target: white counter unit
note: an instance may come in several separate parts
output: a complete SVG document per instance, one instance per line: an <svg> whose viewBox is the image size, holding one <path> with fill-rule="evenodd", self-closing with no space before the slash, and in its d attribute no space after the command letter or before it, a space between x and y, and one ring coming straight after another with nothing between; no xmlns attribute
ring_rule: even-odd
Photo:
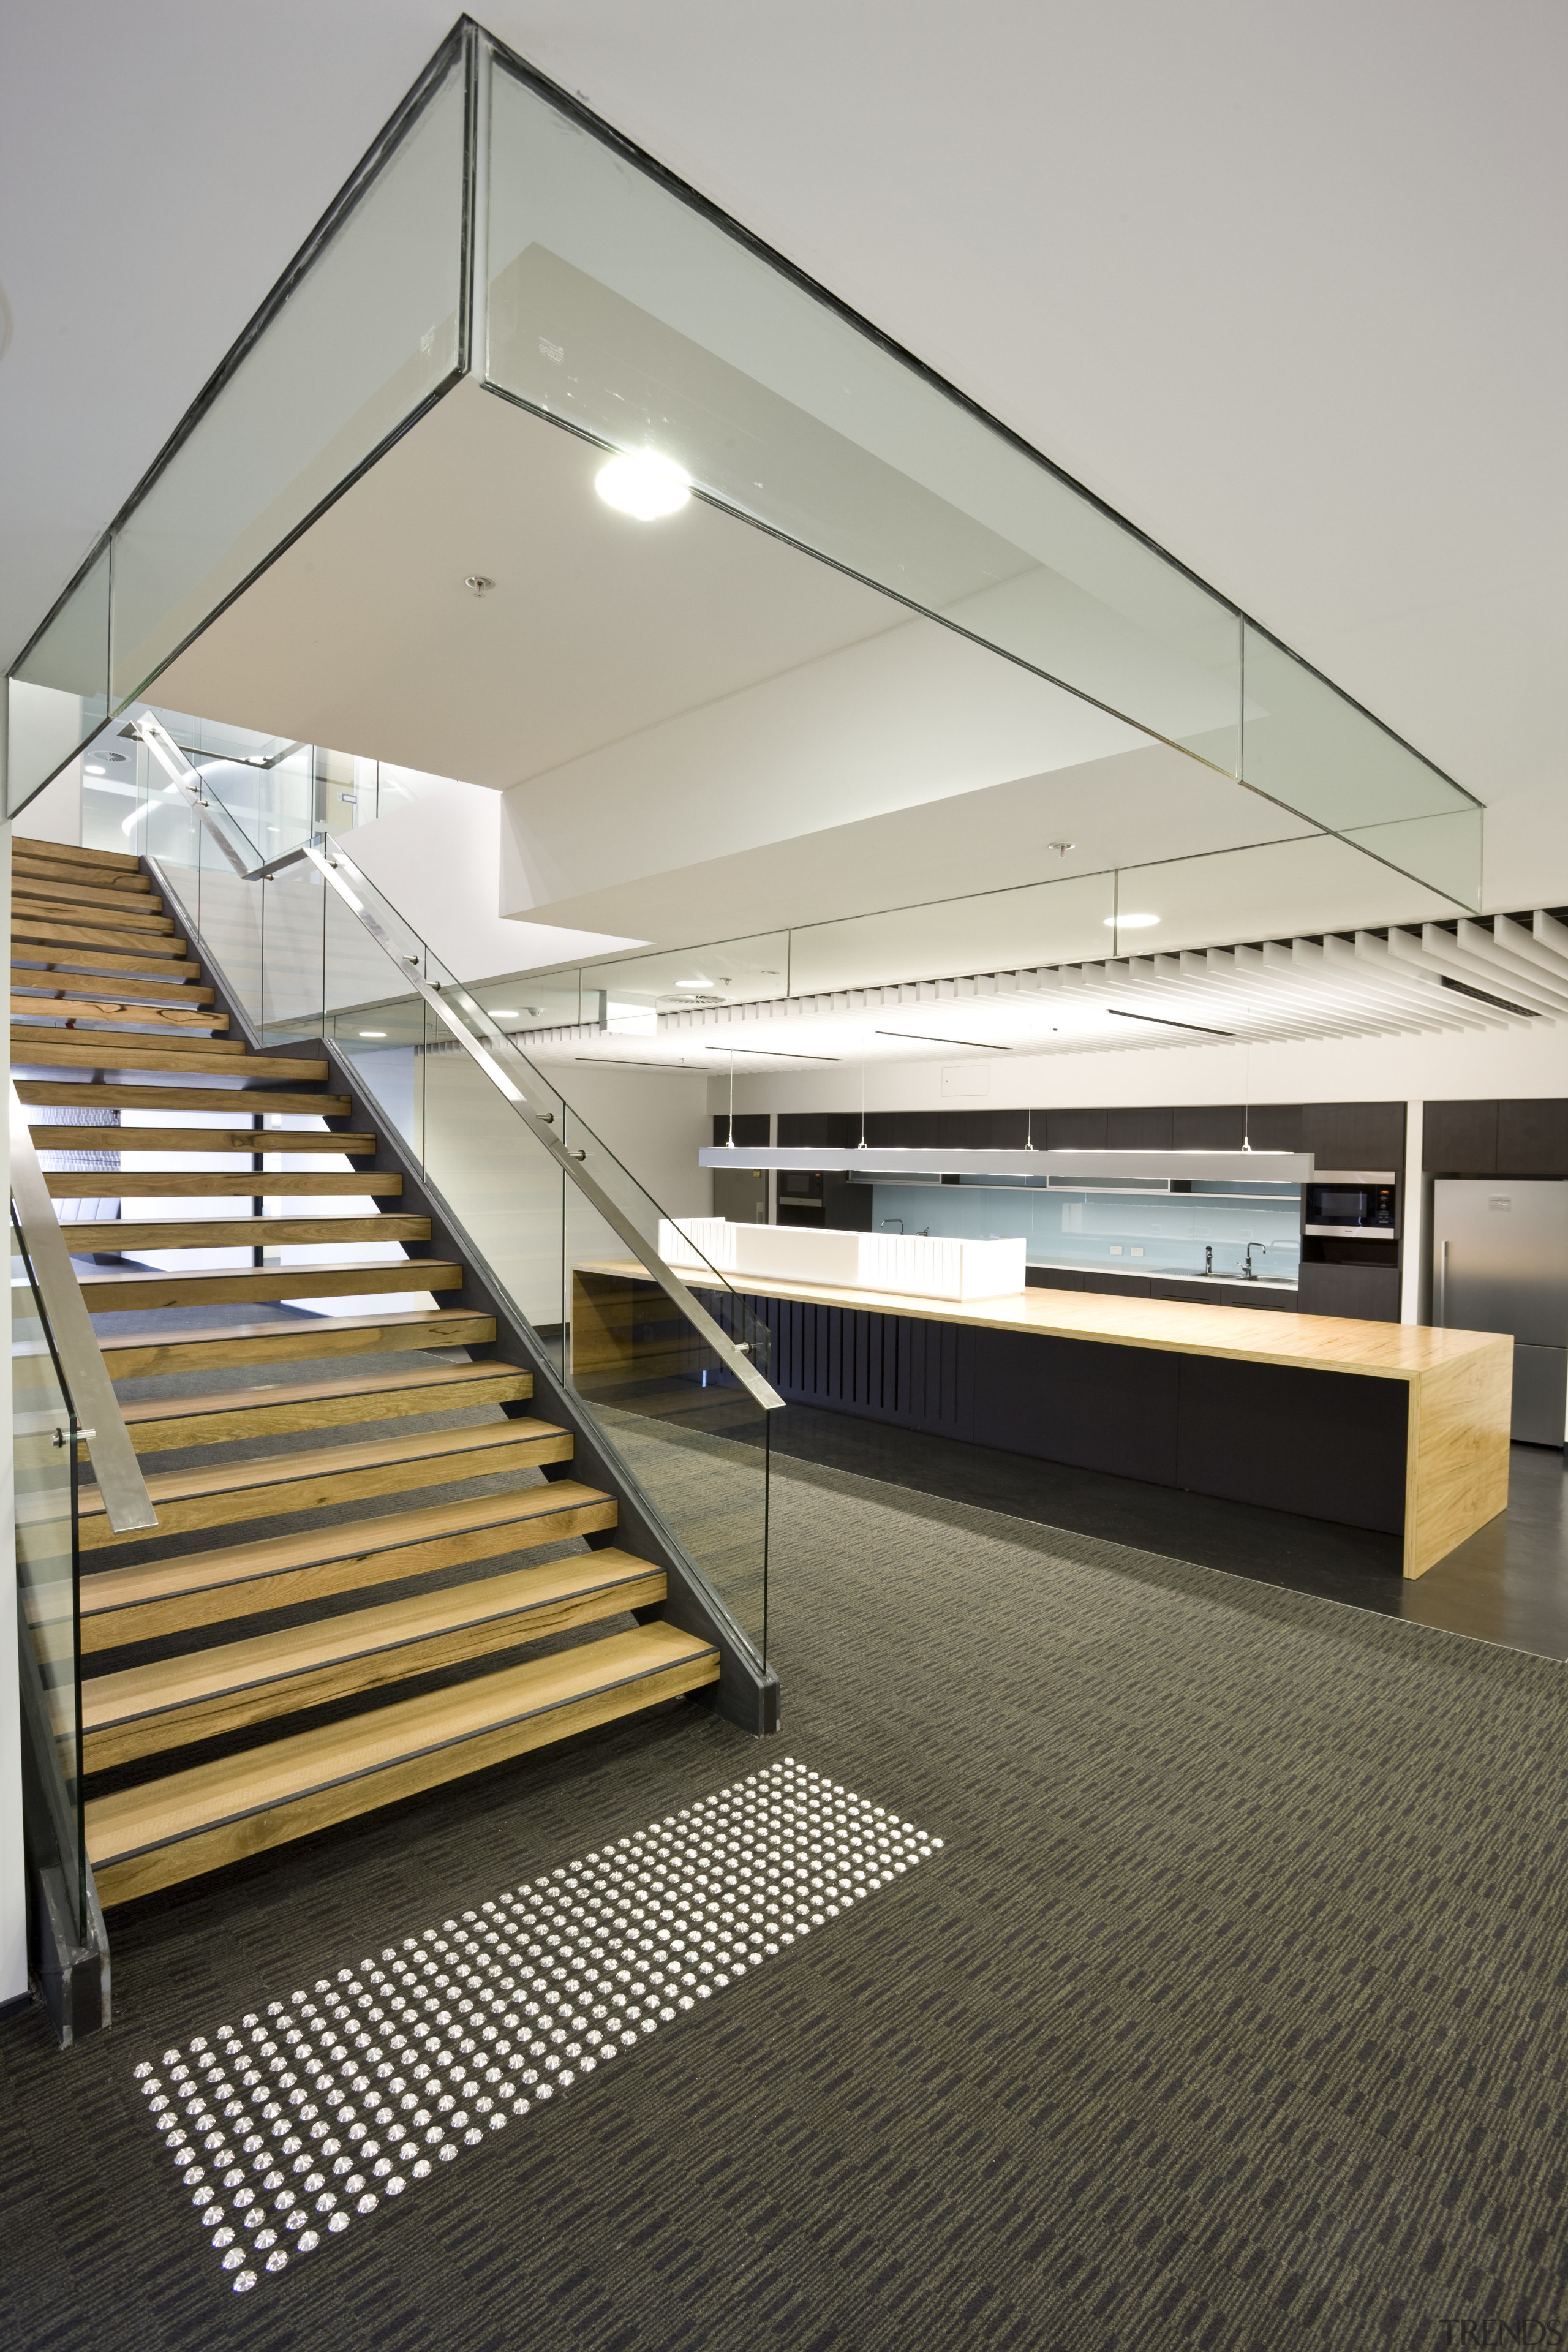
<svg viewBox="0 0 1568 2352"><path fill-rule="evenodd" d="M743 1282L747 1276L774 1281L798 1280L837 1288L862 1288L959 1301L1011 1296L1026 1288L1024 1237L982 1240L731 1223L711 1218L660 1221L660 1251L672 1268L701 1270L702 1262Z"/></svg>

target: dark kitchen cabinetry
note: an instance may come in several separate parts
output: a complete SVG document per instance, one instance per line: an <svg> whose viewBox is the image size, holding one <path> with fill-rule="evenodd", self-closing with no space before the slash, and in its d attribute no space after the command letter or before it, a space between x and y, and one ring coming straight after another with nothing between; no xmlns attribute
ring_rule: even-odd
<svg viewBox="0 0 1568 2352"><path fill-rule="evenodd" d="M1247 1114L1244 1105L1181 1107L1173 1111L1173 1147L1179 1150L1240 1150L1247 1129Z"/></svg>
<svg viewBox="0 0 1568 2352"><path fill-rule="evenodd" d="M1317 1169L1331 1171L1390 1170L1402 1172L1405 1162L1405 1105L1400 1102L1309 1103L1302 1106L1300 1149L1312 1152Z"/></svg>
<svg viewBox="0 0 1568 2352"><path fill-rule="evenodd" d="M1304 1258L1300 1269L1298 1307L1300 1313L1394 1323L1400 1320L1401 1276L1397 1265L1372 1265L1356 1263L1311 1262Z"/></svg>
<svg viewBox="0 0 1568 2352"><path fill-rule="evenodd" d="M1497 1105L1497 1174L1521 1178L1568 1176L1568 1098L1523 1098L1500 1100Z"/></svg>
<svg viewBox="0 0 1568 2352"><path fill-rule="evenodd" d="M1428 1101L1425 1105L1423 1118L1423 1165L1426 1171L1434 1175L1486 1176L1498 1172L1498 1102L1494 1100Z"/></svg>
<svg viewBox="0 0 1568 2352"><path fill-rule="evenodd" d="M1170 1108L1115 1108L1106 1111L1108 1149L1118 1150L1167 1150L1173 1148L1174 1112Z"/></svg>
<svg viewBox="0 0 1568 2352"><path fill-rule="evenodd" d="M770 1143L771 1114L736 1114L732 1123L727 1115L715 1115L713 1118L713 1144L715 1148L767 1148Z"/></svg>
<svg viewBox="0 0 1568 2352"><path fill-rule="evenodd" d="M1108 1148L1108 1112L1104 1109L1063 1109L1034 1114L1034 1141L1039 1149L1043 1124L1047 1148L1053 1150L1100 1150Z"/></svg>

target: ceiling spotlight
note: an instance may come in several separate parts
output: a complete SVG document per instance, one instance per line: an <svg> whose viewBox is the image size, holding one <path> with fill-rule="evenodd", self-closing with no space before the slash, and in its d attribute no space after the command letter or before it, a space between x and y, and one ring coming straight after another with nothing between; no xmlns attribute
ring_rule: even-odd
<svg viewBox="0 0 1568 2352"><path fill-rule="evenodd" d="M357 1034L361 1038L376 1039L385 1038L387 1033L376 1031L368 1031L363 1030Z"/></svg>
<svg viewBox="0 0 1568 2352"><path fill-rule="evenodd" d="M1104 919L1104 928L1139 929L1157 926L1161 919L1157 915L1147 913L1126 913Z"/></svg>
<svg viewBox="0 0 1568 2352"><path fill-rule="evenodd" d="M88 763L85 769L86 774L92 776L103 776L106 772L105 768L101 765Z"/></svg>
<svg viewBox="0 0 1568 2352"><path fill-rule="evenodd" d="M515 1019L521 1016L516 1008L492 1008L490 1010L490 1017L497 1019Z"/></svg>
<svg viewBox="0 0 1568 2352"><path fill-rule="evenodd" d="M616 456L603 467L595 478L598 496L613 508L643 521L658 519L677 511L689 500L691 486L690 476L672 461L647 450Z"/></svg>

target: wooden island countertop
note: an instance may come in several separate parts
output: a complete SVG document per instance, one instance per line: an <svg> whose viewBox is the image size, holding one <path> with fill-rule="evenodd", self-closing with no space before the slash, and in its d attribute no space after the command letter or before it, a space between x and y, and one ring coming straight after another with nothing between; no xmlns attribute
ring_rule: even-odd
<svg viewBox="0 0 1568 2352"><path fill-rule="evenodd" d="M730 1287L743 1296L802 1301L850 1312L890 1316L968 1328L1397 1381L1408 1387L1403 1573L1418 1577L1507 1507L1513 1339L1508 1335L1043 1288L1001 1297L963 1302L752 1276L722 1277L683 1267L673 1269L692 1290ZM583 1263L581 1273L647 1281L646 1270L630 1260Z"/></svg>

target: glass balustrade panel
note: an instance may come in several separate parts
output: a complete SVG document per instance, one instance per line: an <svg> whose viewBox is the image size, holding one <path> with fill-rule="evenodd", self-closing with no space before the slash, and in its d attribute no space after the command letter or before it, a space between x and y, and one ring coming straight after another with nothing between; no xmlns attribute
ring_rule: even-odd
<svg viewBox="0 0 1568 2352"><path fill-rule="evenodd" d="M50 1347L47 1326L13 1215L11 1300L12 1397L16 1564L24 1708L33 1716L45 1816L56 1844L61 1887L79 1937L84 1937L87 1918L85 1824L83 1810L77 1514L78 1424Z"/></svg>

